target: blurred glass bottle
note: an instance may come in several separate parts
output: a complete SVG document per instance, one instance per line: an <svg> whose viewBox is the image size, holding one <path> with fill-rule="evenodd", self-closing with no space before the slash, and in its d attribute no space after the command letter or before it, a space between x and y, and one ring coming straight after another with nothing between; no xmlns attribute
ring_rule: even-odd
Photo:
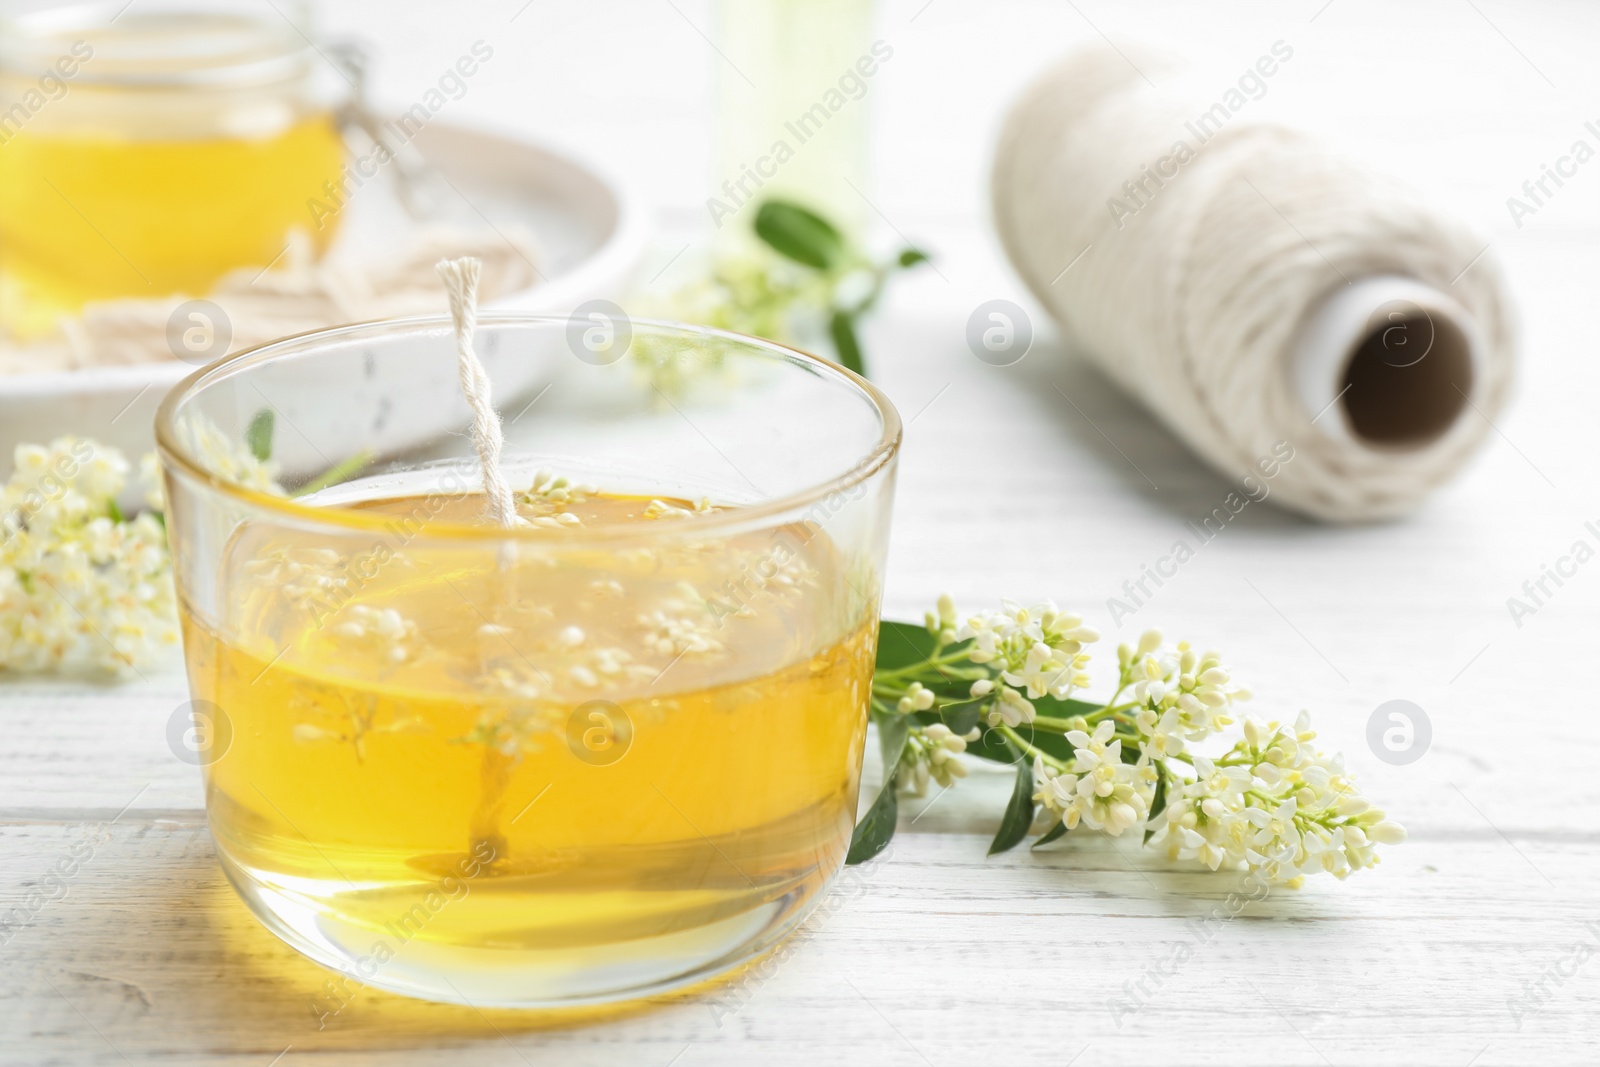
<svg viewBox="0 0 1600 1067"><path fill-rule="evenodd" d="M309 4L290 0L117 0L70 4L10 3L0 7L0 322L15 338L37 337L93 300L205 293L224 274L239 267L266 266L282 253L291 229L304 229L319 250L332 238L334 226L315 227L306 203L342 180L343 145L333 111L336 100L311 40Z"/></svg>
<svg viewBox="0 0 1600 1067"><path fill-rule="evenodd" d="M862 230L870 211L862 195L868 193L868 86L887 49L871 40L874 0L718 0L718 39L723 58L717 60L717 116L712 184L707 203L721 247L732 248L749 239L755 204L774 195L797 200L853 232Z"/></svg>

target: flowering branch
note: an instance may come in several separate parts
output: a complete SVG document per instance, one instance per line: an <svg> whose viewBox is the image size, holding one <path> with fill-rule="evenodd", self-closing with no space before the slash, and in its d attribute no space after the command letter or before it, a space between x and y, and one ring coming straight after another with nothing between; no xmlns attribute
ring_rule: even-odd
<svg viewBox="0 0 1600 1067"><path fill-rule="evenodd" d="M883 621L871 709L882 742L886 783L856 830L847 862L858 863L877 855L893 837L899 792L922 795L931 779L948 788L967 775L966 756L1016 766L1016 784L989 853L1015 848L1038 825L1037 848L1083 826L1115 837L1142 825L1146 844L1161 848L1174 860L1199 860L1211 868L1249 869L1277 882L1298 886L1305 875L1326 872L1339 878L1378 862L1375 845L1403 842L1405 830L1358 794L1340 756L1320 753L1306 711L1291 725L1245 717L1233 746L1207 756L1197 750L1236 722L1235 705L1249 698L1214 652L1198 653L1184 641L1169 649L1155 630L1117 649L1116 689L1105 701L1084 701L1074 694L1089 684L1087 647L1099 637L1081 618L1044 604L1026 608L1014 602L960 619L947 595L921 626Z"/></svg>
<svg viewBox="0 0 1600 1067"><path fill-rule="evenodd" d="M140 468L149 509L126 517L116 502L127 484L130 465L122 453L87 439L63 436L47 446L24 444L16 448L13 474L0 489L0 671L119 672L137 667L178 643L176 610L154 454Z"/></svg>

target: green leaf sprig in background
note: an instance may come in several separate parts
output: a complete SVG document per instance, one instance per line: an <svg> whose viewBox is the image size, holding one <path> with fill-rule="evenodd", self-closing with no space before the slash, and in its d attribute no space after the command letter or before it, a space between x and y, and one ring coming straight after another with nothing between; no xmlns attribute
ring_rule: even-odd
<svg viewBox="0 0 1600 1067"><path fill-rule="evenodd" d="M751 232L754 239L738 251L722 251L712 256L699 275L664 298L642 300L644 314L706 325L830 353L840 365L865 376L869 369L860 338L860 324L875 309L891 277L931 260L924 251L908 247L881 261L868 254L841 229L815 211L791 200L768 199L757 206ZM716 350L679 351L658 342L643 343L637 337L630 351L643 378L667 396L681 395L693 379L717 371L721 360Z"/></svg>
<svg viewBox="0 0 1600 1067"><path fill-rule="evenodd" d="M866 376L867 367L859 339L859 322L877 305L889 276L930 260L923 251L907 247L888 260L874 261L846 238L837 227L813 211L792 201L773 199L760 204L753 227L758 238L779 254L818 273L827 291L827 329L838 363L855 372Z"/></svg>

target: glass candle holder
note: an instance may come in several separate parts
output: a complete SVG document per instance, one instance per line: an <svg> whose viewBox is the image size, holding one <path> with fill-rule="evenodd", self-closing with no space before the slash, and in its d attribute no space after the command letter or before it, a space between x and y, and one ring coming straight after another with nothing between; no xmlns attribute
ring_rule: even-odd
<svg viewBox="0 0 1600 1067"><path fill-rule="evenodd" d="M306 203L341 185L345 147L333 112L347 89L315 51L306 0L86 0L66 4L13 0L0 8L0 95L9 110L0 113L0 324L19 339L36 337L93 301L205 294L228 270L266 266L281 257L293 228L320 252L335 230L316 225Z"/></svg>
<svg viewBox="0 0 1600 1067"><path fill-rule="evenodd" d="M587 320L486 314L475 339L507 434L502 466L517 494L519 526L489 525L449 321L441 318L343 327L284 340L223 360L185 380L164 402L157 421L193 705L201 737L208 818L223 870L261 922L296 949L368 986L476 1006L554 1006L635 997L710 976L762 953L802 922L844 860L856 811L900 420L877 388L832 364L760 339L599 314Z"/></svg>

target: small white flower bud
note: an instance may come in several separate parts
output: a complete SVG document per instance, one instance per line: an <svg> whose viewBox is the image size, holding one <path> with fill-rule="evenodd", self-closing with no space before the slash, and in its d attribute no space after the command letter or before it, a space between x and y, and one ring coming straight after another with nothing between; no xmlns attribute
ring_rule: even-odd
<svg viewBox="0 0 1600 1067"><path fill-rule="evenodd" d="M1162 638L1160 631L1152 629L1141 635L1136 652L1140 656L1145 656L1153 652L1160 646Z"/></svg>
<svg viewBox="0 0 1600 1067"><path fill-rule="evenodd" d="M974 698L981 698L991 693L994 689L994 682L989 679L980 679L973 682L970 691L970 695Z"/></svg>
<svg viewBox="0 0 1600 1067"><path fill-rule="evenodd" d="M1372 806L1366 798L1356 794L1345 794L1339 798L1335 806L1335 813L1342 816L1355 816L1367 811Z"/></svg>

